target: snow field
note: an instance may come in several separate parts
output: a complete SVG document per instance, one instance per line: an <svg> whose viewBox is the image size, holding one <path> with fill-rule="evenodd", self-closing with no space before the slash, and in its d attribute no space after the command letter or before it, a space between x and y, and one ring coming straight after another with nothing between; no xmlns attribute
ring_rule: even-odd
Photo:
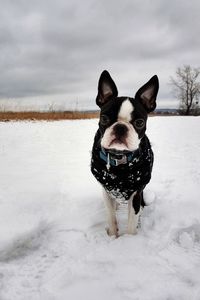
<svg viewBox="0 0 200 300"><path fill-rule="evenodd" d="M200 175L200 140L199 135L200 117L153 117L148 120L148 136L151 141L155 156L152 180L145 190L145 198L149 205L145 207L141 219L141 226L136 236L123 235L117 239L108 237L105 231L106 219L102 196L101 188L90 173L90 152L98 121L92 120L49 122L16 122L0 123L0 300L7 300L55 300L78 300L82 298L96 300L123 300L127 299L140 300L200 300L200 204L199 197Z"/></svg>

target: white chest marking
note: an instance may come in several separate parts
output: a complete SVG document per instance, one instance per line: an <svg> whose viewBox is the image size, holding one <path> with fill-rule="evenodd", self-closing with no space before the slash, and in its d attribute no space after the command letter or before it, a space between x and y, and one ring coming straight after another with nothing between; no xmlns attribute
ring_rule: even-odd
<svg viewBox="0 0 200 300"><path fill-rule="evenodd" d="M124 101L121 106L118 117L118 121L130 122L132 118L131 115L134 109L133 105L132 104L128 98L126 98L128 99Z"/></svg>

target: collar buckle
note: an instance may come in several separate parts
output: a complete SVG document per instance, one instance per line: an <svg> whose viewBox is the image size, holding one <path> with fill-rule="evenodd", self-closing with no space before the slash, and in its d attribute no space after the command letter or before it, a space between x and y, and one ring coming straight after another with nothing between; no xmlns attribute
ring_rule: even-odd
<svg viewBox="0 0 200 300"><path fill-rule="evenodd" d="M118 159L110 157L115 161L116 166L123 164L127 164L128 160L127 161L127 156L125 155L123 155L122 158Z"/></svg>
<svg viewBox="0 0 200 300"><path fill-rule="evenodd" d="M112 153L106 152L104 148L103 147L99 153L101 159L105 162L106 162L107 169L110 169L110 166L112 166L116 167L120 165L124 165L127 164L133 160L133 158L137 156L138 150L136 150L132 152L124 154L117 154L119 155Z"/></svg>

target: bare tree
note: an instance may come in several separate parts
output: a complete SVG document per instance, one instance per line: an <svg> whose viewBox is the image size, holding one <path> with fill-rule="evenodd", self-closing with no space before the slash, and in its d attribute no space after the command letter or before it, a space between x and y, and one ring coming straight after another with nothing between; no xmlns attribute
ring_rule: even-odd
<svg viewBox="0 0 200 300"><path fill-rule="evenodd" d="M198 105L199 104L200 88L200 81L198 81L198 78L200 74L200 68L193 68L189 65L186 65L181 68L177 68L176 73L176 78L171 77L170 79L170 83L171 83L173 87L177 97L180 101L180 104L179 109L182 114L187 115L192 114L196 114L198 113L200 109Z"/></svg>

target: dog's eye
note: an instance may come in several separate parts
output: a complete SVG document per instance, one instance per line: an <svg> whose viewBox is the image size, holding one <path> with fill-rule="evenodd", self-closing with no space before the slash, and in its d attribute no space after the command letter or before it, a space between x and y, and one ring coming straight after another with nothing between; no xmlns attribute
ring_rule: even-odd
<svg viewBox="0 0 200 300"><path fill-rule="evenodd" d="M100 121L101 125L105 126L109 124L110 122L110 120L108 116L107 115L103 115L100 117Z"/></svg>
<svg viewBox="0 0 200 300"><path fill-rule="evenodd" d="M136 129L140 129L144 127L145 123L146 122L142 119L136 119L134 122L134 127L135 125Z"/></svg>

